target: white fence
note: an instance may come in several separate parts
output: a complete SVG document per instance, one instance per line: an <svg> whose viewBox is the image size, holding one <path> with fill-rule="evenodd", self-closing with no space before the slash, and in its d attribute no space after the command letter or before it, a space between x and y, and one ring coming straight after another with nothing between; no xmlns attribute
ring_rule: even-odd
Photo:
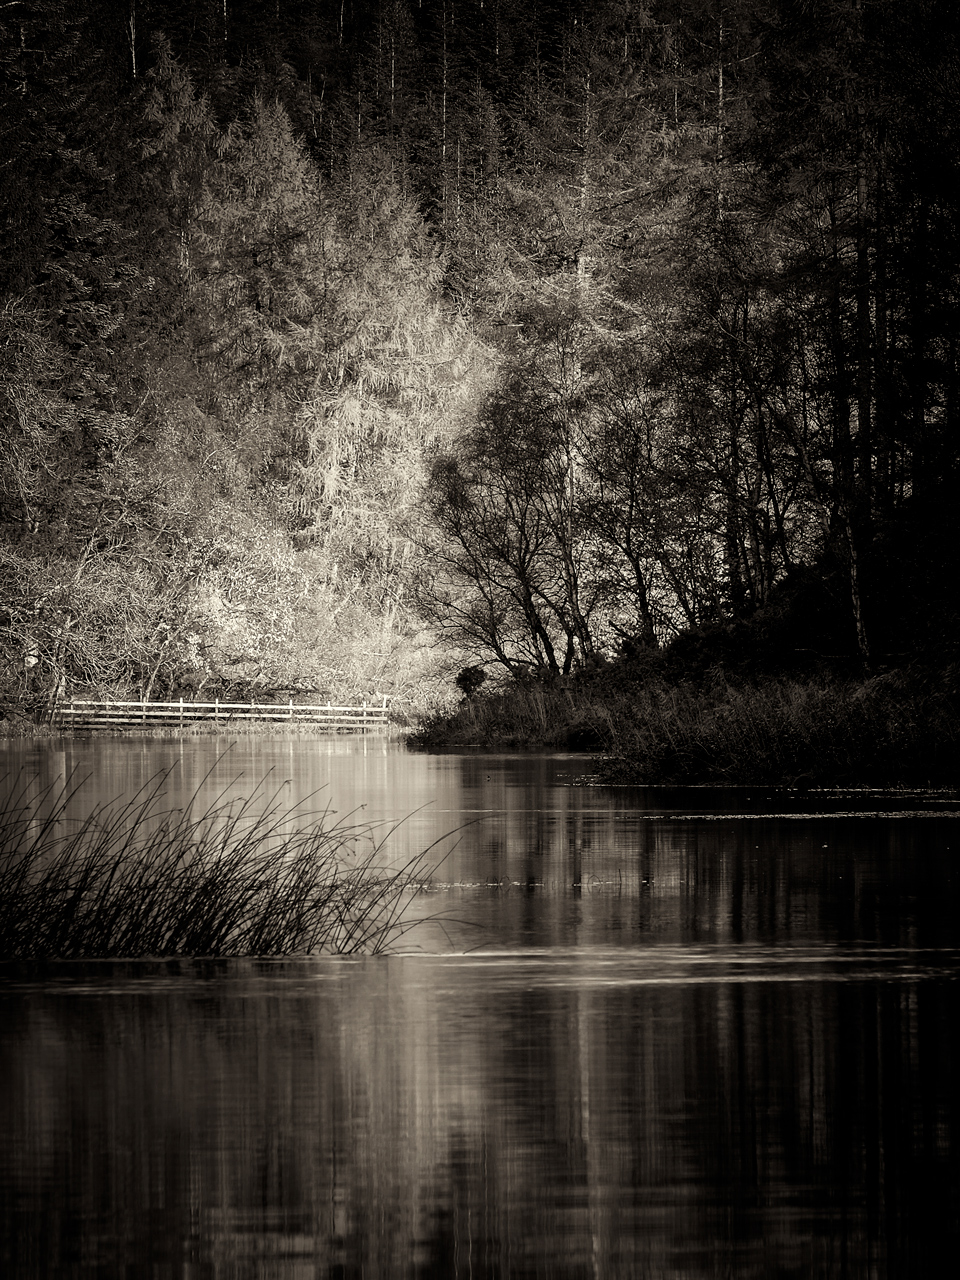
<svg viewBox="0 0 960 1280"><path fill-rule="evenodd" d="M356 706L302 705L289 701L285 704L232 703L216 700L212 702L172 701L168 702L140 701L99 701L67 698L57 706L52 721L64 727L111 728L158 726L184 726L199 722L214 722L226 725L250 721L320 725L330 728L362 731L385 728L388 724L387 701L385 696L381 703L365 702Z"/></svg>

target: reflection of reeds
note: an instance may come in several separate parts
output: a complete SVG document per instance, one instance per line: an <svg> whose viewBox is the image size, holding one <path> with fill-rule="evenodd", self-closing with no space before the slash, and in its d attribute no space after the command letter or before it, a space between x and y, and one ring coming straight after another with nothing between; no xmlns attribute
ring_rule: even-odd
<svg viewBox="0 0 960 1280"><path fill-rule="evenodd" d="M405 910L429 873L430 849L395 867L383 851L390 832L336 818L329 808L317 812L283 802L259 788L243 799L219 799L195 817L191 808L164 808L164 772L131 798L100 805L86 818L74 821L67 815L81 785L74 781L36 796L16 787L0 805L0 958L286 955L383 951L412 927Z"/></svg>

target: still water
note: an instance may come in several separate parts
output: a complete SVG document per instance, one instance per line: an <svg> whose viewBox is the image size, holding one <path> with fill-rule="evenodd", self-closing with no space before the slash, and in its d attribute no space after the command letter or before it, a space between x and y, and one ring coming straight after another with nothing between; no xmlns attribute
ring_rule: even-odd
<svg viewBox="0 0 960 1280"><path fill-rule="evenodd" d="M25 770L39 791L72 770L88 778L76 806L133 791L165 768L177 801L200 791L198 804L258 782L388 827L398 860L437 840L434 883L411 906L419 922L389 958L0 965L0 1276L173 1278L494 1277L934 1276L960 1241L957 1029L960 1024L960 807L955 796L804 795L759 791L611 789L580 785L591 762L578 756L412 755L384 739L339 738L222 741L109 739L0 747L0 772Z"/></svg>

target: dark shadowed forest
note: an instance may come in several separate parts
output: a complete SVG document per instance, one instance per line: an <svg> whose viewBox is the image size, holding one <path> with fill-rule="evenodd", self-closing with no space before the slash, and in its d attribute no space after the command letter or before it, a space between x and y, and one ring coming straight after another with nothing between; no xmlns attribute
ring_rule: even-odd
<svg viewBox="0 0 960 1280"><path fill-rule="evenodd" d="M620 778L917 782L955 779L960 701L957 630L960 337L960 15L952 0L627 0L514 4L499 0L190 0L15 0L0 10L0 696L9 725L42 723L63 696L389 695L398 710L423 718L422 742L532 742L604 750Z"/></svg>

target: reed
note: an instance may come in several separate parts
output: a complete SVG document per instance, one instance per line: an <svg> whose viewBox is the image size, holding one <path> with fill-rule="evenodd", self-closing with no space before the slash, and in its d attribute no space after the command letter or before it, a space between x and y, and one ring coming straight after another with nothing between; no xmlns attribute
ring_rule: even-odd
<svg viewBox="0 0 960 1280"><path fill-rule="evenodd" d="M243 800L220 798L195 817L196 798L182 809L164 807L168 774L162 773L134 797L97 807L89 816L76 822L67 816L82 784L73 781L35 796L22 781L13 784L0 808L0 959L265 956L328 953L380 953L397 942L412 925L407 909L430 877L433 846L399 866L392 866L384 847L393 831L339 819L328 809L309 811L310 800L292 806L261 788Z"/></svg>

